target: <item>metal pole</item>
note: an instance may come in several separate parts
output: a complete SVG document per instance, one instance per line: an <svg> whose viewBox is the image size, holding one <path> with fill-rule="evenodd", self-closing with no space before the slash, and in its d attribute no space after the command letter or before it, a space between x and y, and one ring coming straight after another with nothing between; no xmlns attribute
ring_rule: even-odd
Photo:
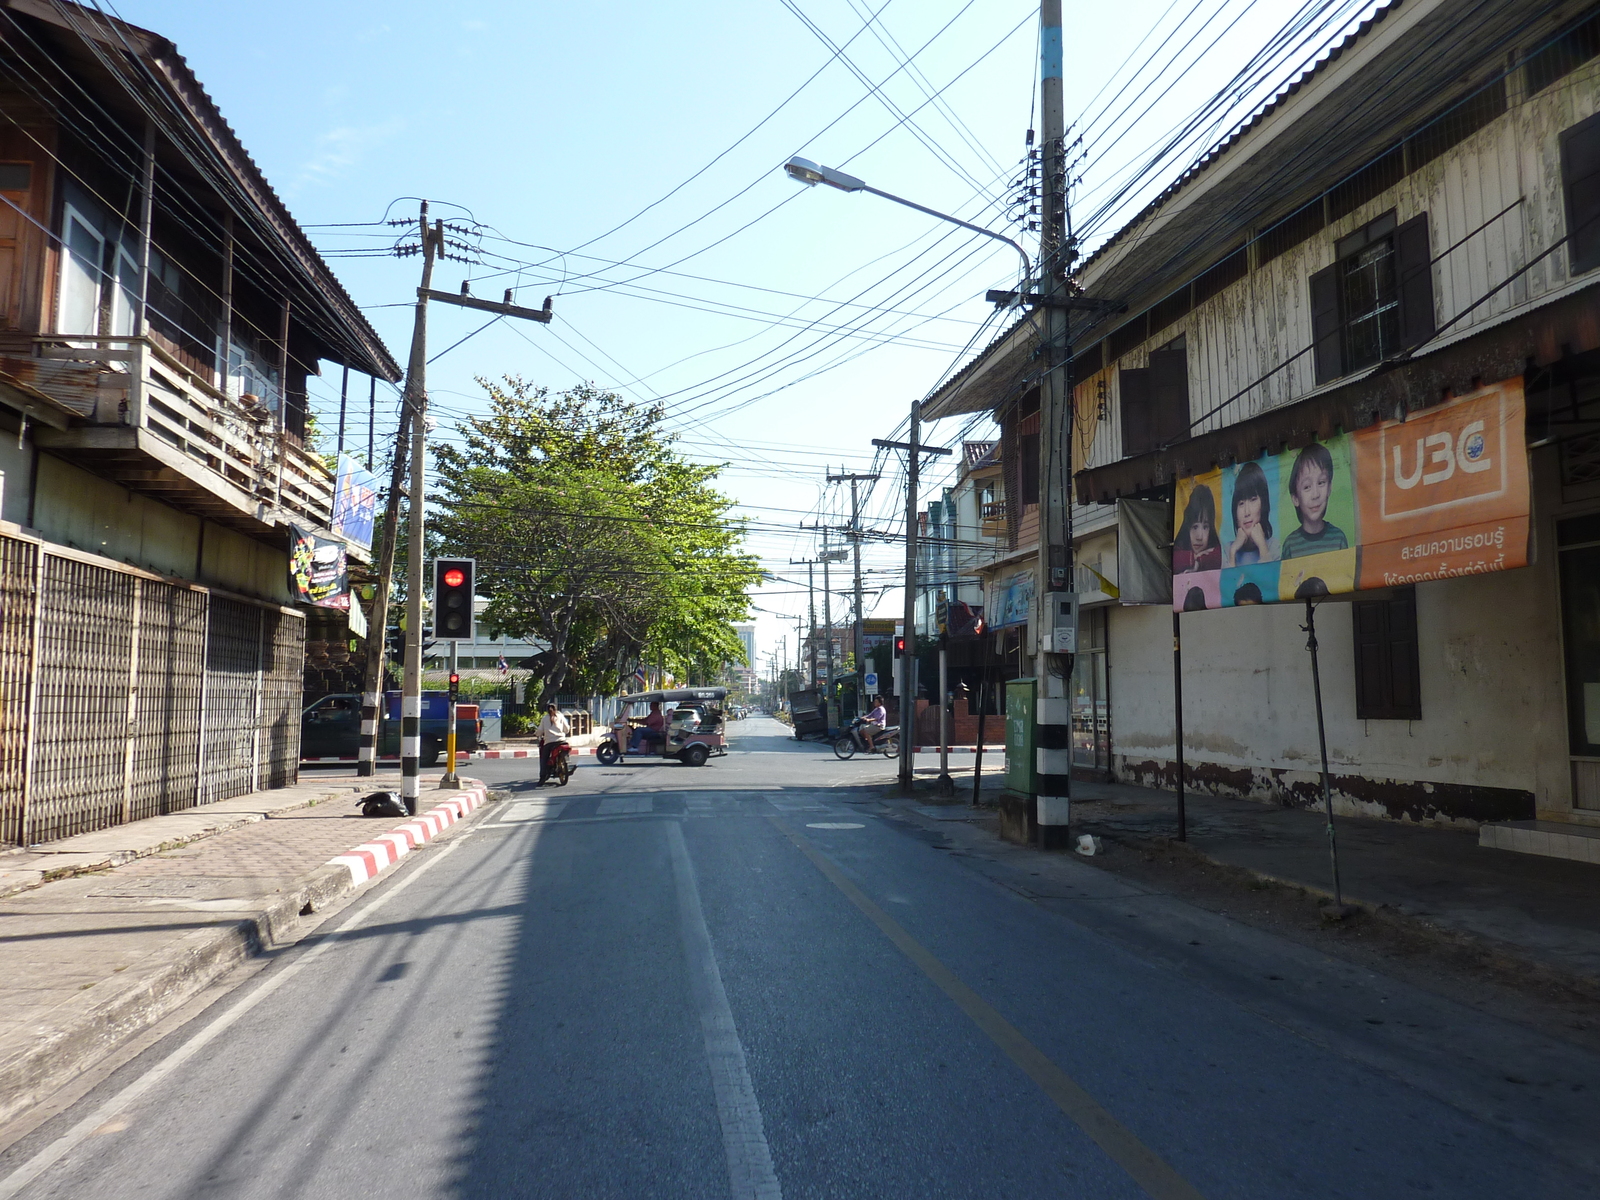
<svg viewBox="0 0 1600 1200"><path fill-rule="evenodd" d="M379 725L379 709L383 681L390 596L396 545L401 486L405 476L408 454L409 406L403 403L390 478L381 537L374 596L367 640L367 661L362 702L361 730L357 773L358 777L370 777L376 772L376 744Z"/></svg>
<svg viewBox="0 0 1600 1200"><path fill-rule="evenodd" d="M973 782L972 806L977 807L980 803L980 795L987 709L987 696L989 689L990 662L986 654L978 694L978 710L977 743L975 749L975 762Z"/></svg>
<svg viewBox="0 0 1600 1200"><path fill-rule="evenodd" d="M949 756L949 726L947 649L942 638L939 650L939 698L940 773L936 785L936 793L942 797L953 797L955 793L954 781L949 774L948 766Z"/></svg>
<svg viewBox="0 0 1600 1200"><path fill-rule="evenodd" d="M458 700L455 687L451 685L449 694L448 711L448 719L449 723L446 736L447 770L441 782L441 788L454 788L458 786L457 767L457 708ZM449 672L453 679L458 673L458 641L452 640L450 645Z"/></svg>
<svg viewBox="0 0 1600 1200"><path fill-rule="evenodd" d="M421 289L418 296L406 386L411 412L411 446L406 615L407 627L401 718L402 795L409 815L418 812L419 789L422 649L423 615L424 489L426 450L426 360L427 292L430 288L434 254L443 232L437 223L430 229L427 218L427 203L423 201L419 221L424 257Z"/></svg>
<svg viewBox="0 0 1600 1200"><path fill-rule="evenodd" d="M816 634L816 611L814 591L814 562L808 562L808 622L807 635L809 646L810 669L809 688L815 689L818 677Z"/></svg>
<svg viewBox="0 0 1600 1200"><path fill-rule="evenodd" d="M218 382L218 389L231 395L229 379L234 311L234 264L235 252L234 217L231 210L224 213L223 222L223 270L221 303L223 311L222 318L222 359Z"/></svg>
<svg viewBox="0 0 1600 1200"><path fill-rule="evenodd" d="M344 449L347 404L350 369L347 365L343 368L341 388L341 394L338 429L336 447L336 453L342 457Z"/></svg>
<svg viewBox="0 0 1600 1200"><path fill-rule="evenodd" d="M370 379L369 396L369 432L367 454L367 466L369 471L374 468L375 454L376 379L373 375Z"/></svg>
<svg viewBox="0 0 1600 1200"><path fill-rule="evenodd" d="M1321 768L1321 776L1332 877L1335 910L1332 915L1341 917L1347 914L1343 902L1331 794L1331 783L1326 745L1324 717L1320 685L1318 646L1314 625L1314 605L1309 598L1306 602L1307 624L1301 627L1308 635L1307 647L1311 657Z"/></svg>
<svg viewBox="0 0 1600 1200"><path fill-rule="evenodd" d="M916 687L917 523L918 484L920 459L920 401L913 401L910 407L907 462L906 551L903 616L903 632L905 648L901 678L899 788L908 794L914 787L913 746L916 736L916 718L915 705Z"/></svg>
<svg viewBox="0 0 1600 1200"><path fill-rule="evenodd" d="M857 670L858 710L862 694L861 684L866 672L864 656L864 608L861 567L861 544L859 516L858 478L851 477L852 516L852 534L855 614L853 636L854 656Z"/></svg>
<svg viewBox="0 0 1600 1200"><path fill-rule="evenodd" d="M823 560L824 572L823 604L824 610L824 623L826 627L825 655L826 659L826 697L831 701L834 695L834 660L832 638L830 564L826 558ZM827 710L825 705L824 714L826 719Z"/></svg>
<svg viewBox="0 0 1600 1200"><path fill-rule="evenodd" d="M153 203L156 157L156 126L148 119L145 124L143 154L139 222L140 241L139 254L140 293L134 332L140 339L148 336L147 308L150 294L149 282L152 245ZM229 266L231 270L231 236L227 247L230 252ZM228 227L231 234L231 220Z"/></svg>
<svg viewBox="0 0 1600 1200"><path fill-rule="evenodd" d="M1172 616L1173 632L1173 674L1176 756L1177 836L1179 841L1187 841L1186 818L1185 762L1183 721L1182 666L1180 612L1175 609Z"/></svg>

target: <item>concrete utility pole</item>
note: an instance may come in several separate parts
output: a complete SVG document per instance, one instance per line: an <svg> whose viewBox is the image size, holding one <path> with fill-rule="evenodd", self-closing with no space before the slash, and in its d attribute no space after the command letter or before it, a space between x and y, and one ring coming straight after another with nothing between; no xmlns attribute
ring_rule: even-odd
<svg viewBox="0 0 1600 1200"><path fill-rule="evenodd" d="M831 561L825 553L823 558L824 574L823 603L826 632L825 652L826 660L826 694L830 700L834 694L834 681L833 627L831 617L831 594L830 571Z"/></svg>
<svg viewBox="0 0 1600 1200"><path fill-rule="evenodd" d="M426 346L427 310L434 262L443 240L442 224L436 221L430 229L425 200L419 222L424 261L422 279L418 292L406 388L412 438L410 472L408 563L405 649L401 704L402 797L409 815L417 815L419 804L420 730L423 621L423 580L426 435Z"/></svg>
<svg viewBox="0 0 1600 1200"><path fill-rule="evenodd" d="M859 519L859 483L863 481L875 481L880 477L875 474L849 474L827 475L828 482L850 481L852 511L849 535L853 549L855 616L853 634L853 646L857 678L858 712L865 697L861 684L867 671L864 655L864 607L861 568L861 533Z"/></svg>
<svg viewBox="0 0 1600 1200"><path fill-rule="evenodd" d="M414 321L414 330L384 518L373 607L369 625L367 668L364 683L361 734L358 752L358 776L369 777L376 773L376 745L387 633L387 627L402 482L405 478L415 398L421 387L426 365L426 297L419 294ZM434 259L434 246L428 222L428 203L424 200L420 204L419 225L423 243L424 259L420 294L430 286ZM408 810L415 813L415 770L412 766L413 791L407 797ZM420 622L413 618L408 633L420 637ZM414 594L420 597L420 584Z"/></svg>
<svg viewBox="0 0 1600 1200"><path fill-rule="evenodd" d="M817 663L816 630L816 609L814 591L814 567L817 560L789 560L790 565L806 565L808 569L808 626L806 630L806 639L804 643L797 643L797 655L803 660L805 651L798 648L802 645L809 647L809 676L807 682L807 689L815 688L818 674Z"/></svg>
<svg viewBox="0 0 1600 1200"><path fill-rule="evenodd" d="M1071 510L1072 437L1071 350L1064 282L1074 256L1066 196L1061 0L1042 0L1040 98L1042 145L1042 211L1040 252L1044 365L1041 400L1040 463L1044 524L1039 583L1035 597L1033 635L1037 647L1052 625L1053 615L1046 610L1046 595L1073 589ZM1069 842L1072 749L1070 685L1073 655L1036 650L1036 811L1041 845L1060 846Z"/></svg>
<svg viewBox="0 0 1600 1200"><path fill-rule="evenodd" d="M913 746L915 739L916 652L917 552L917 512L920 459L923 454L947 455L952 452L948 449L920 445L921 401L913 401L910 408L908 441L903 443L879 439L871 440L874 447L905 450L907 455L906 560L903 630L905 645L900 684L900 760L898 783L902 792L909 793L914 789Z"/></svg>

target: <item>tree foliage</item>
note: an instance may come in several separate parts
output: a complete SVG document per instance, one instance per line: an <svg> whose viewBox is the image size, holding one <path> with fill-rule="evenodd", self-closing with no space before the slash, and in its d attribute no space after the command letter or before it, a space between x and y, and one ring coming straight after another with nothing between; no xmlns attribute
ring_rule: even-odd
<svg viewBox="0 0 1600 1200"><path fill-rule="evenodd" d="M499 382L479 379L490 400L490 413L458 422L461 445L437 444L439 513L432 526L446 552L478 559L478 590L490 599L486 619L511 636L547 642L538 672L544 694L610 692L642 661L661 662L680 677L712 679L725 663L743 661L743 647L732 626L748 614L747 590L760 579L754 558L742 552L743 526L727 516L732 502L712 487L719 468L690 462L675 453L659 407L640 405L586 384L558 394L510 376Z"/></svg>

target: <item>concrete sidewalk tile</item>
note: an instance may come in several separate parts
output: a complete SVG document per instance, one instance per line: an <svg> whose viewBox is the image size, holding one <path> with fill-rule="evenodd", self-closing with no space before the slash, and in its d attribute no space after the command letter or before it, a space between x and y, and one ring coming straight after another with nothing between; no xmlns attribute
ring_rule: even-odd
<svg viewBox="0 0 1600 1200"><path fill-rule="evenodd" d="M235 799L229 821L208 821L213 830L202 838L172 844L170 818L155 818L120 830L120 843L139 852L121 865L43 882L0 898L0 1124L40 1100L111 1051L121 1040L160 1019L243 958L291 935L305 909L317 910L364 883L486 801L487 789L480 782L424 815L390 827L358 816L355 796L373 790L391 790L379 779L319 781L314 785ZM73 854L69 864L95 856ZM380 852L352 851L377 844Z"/></svg>

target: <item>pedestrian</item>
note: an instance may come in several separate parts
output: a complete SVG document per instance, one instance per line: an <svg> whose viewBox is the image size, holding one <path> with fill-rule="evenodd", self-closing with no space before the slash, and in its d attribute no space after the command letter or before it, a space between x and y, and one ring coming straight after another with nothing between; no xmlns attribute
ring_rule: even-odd
<svg viewBox="0 0 1600 1200"><path fill-rule="evenodd" d="M560 712L556 703L552 701L546 704L546 711L537 728L537 732L540 742L540 768L539 785L543 785L549 777L551 757L556 747L567 743L571 730L570 723Z"/></svg>

